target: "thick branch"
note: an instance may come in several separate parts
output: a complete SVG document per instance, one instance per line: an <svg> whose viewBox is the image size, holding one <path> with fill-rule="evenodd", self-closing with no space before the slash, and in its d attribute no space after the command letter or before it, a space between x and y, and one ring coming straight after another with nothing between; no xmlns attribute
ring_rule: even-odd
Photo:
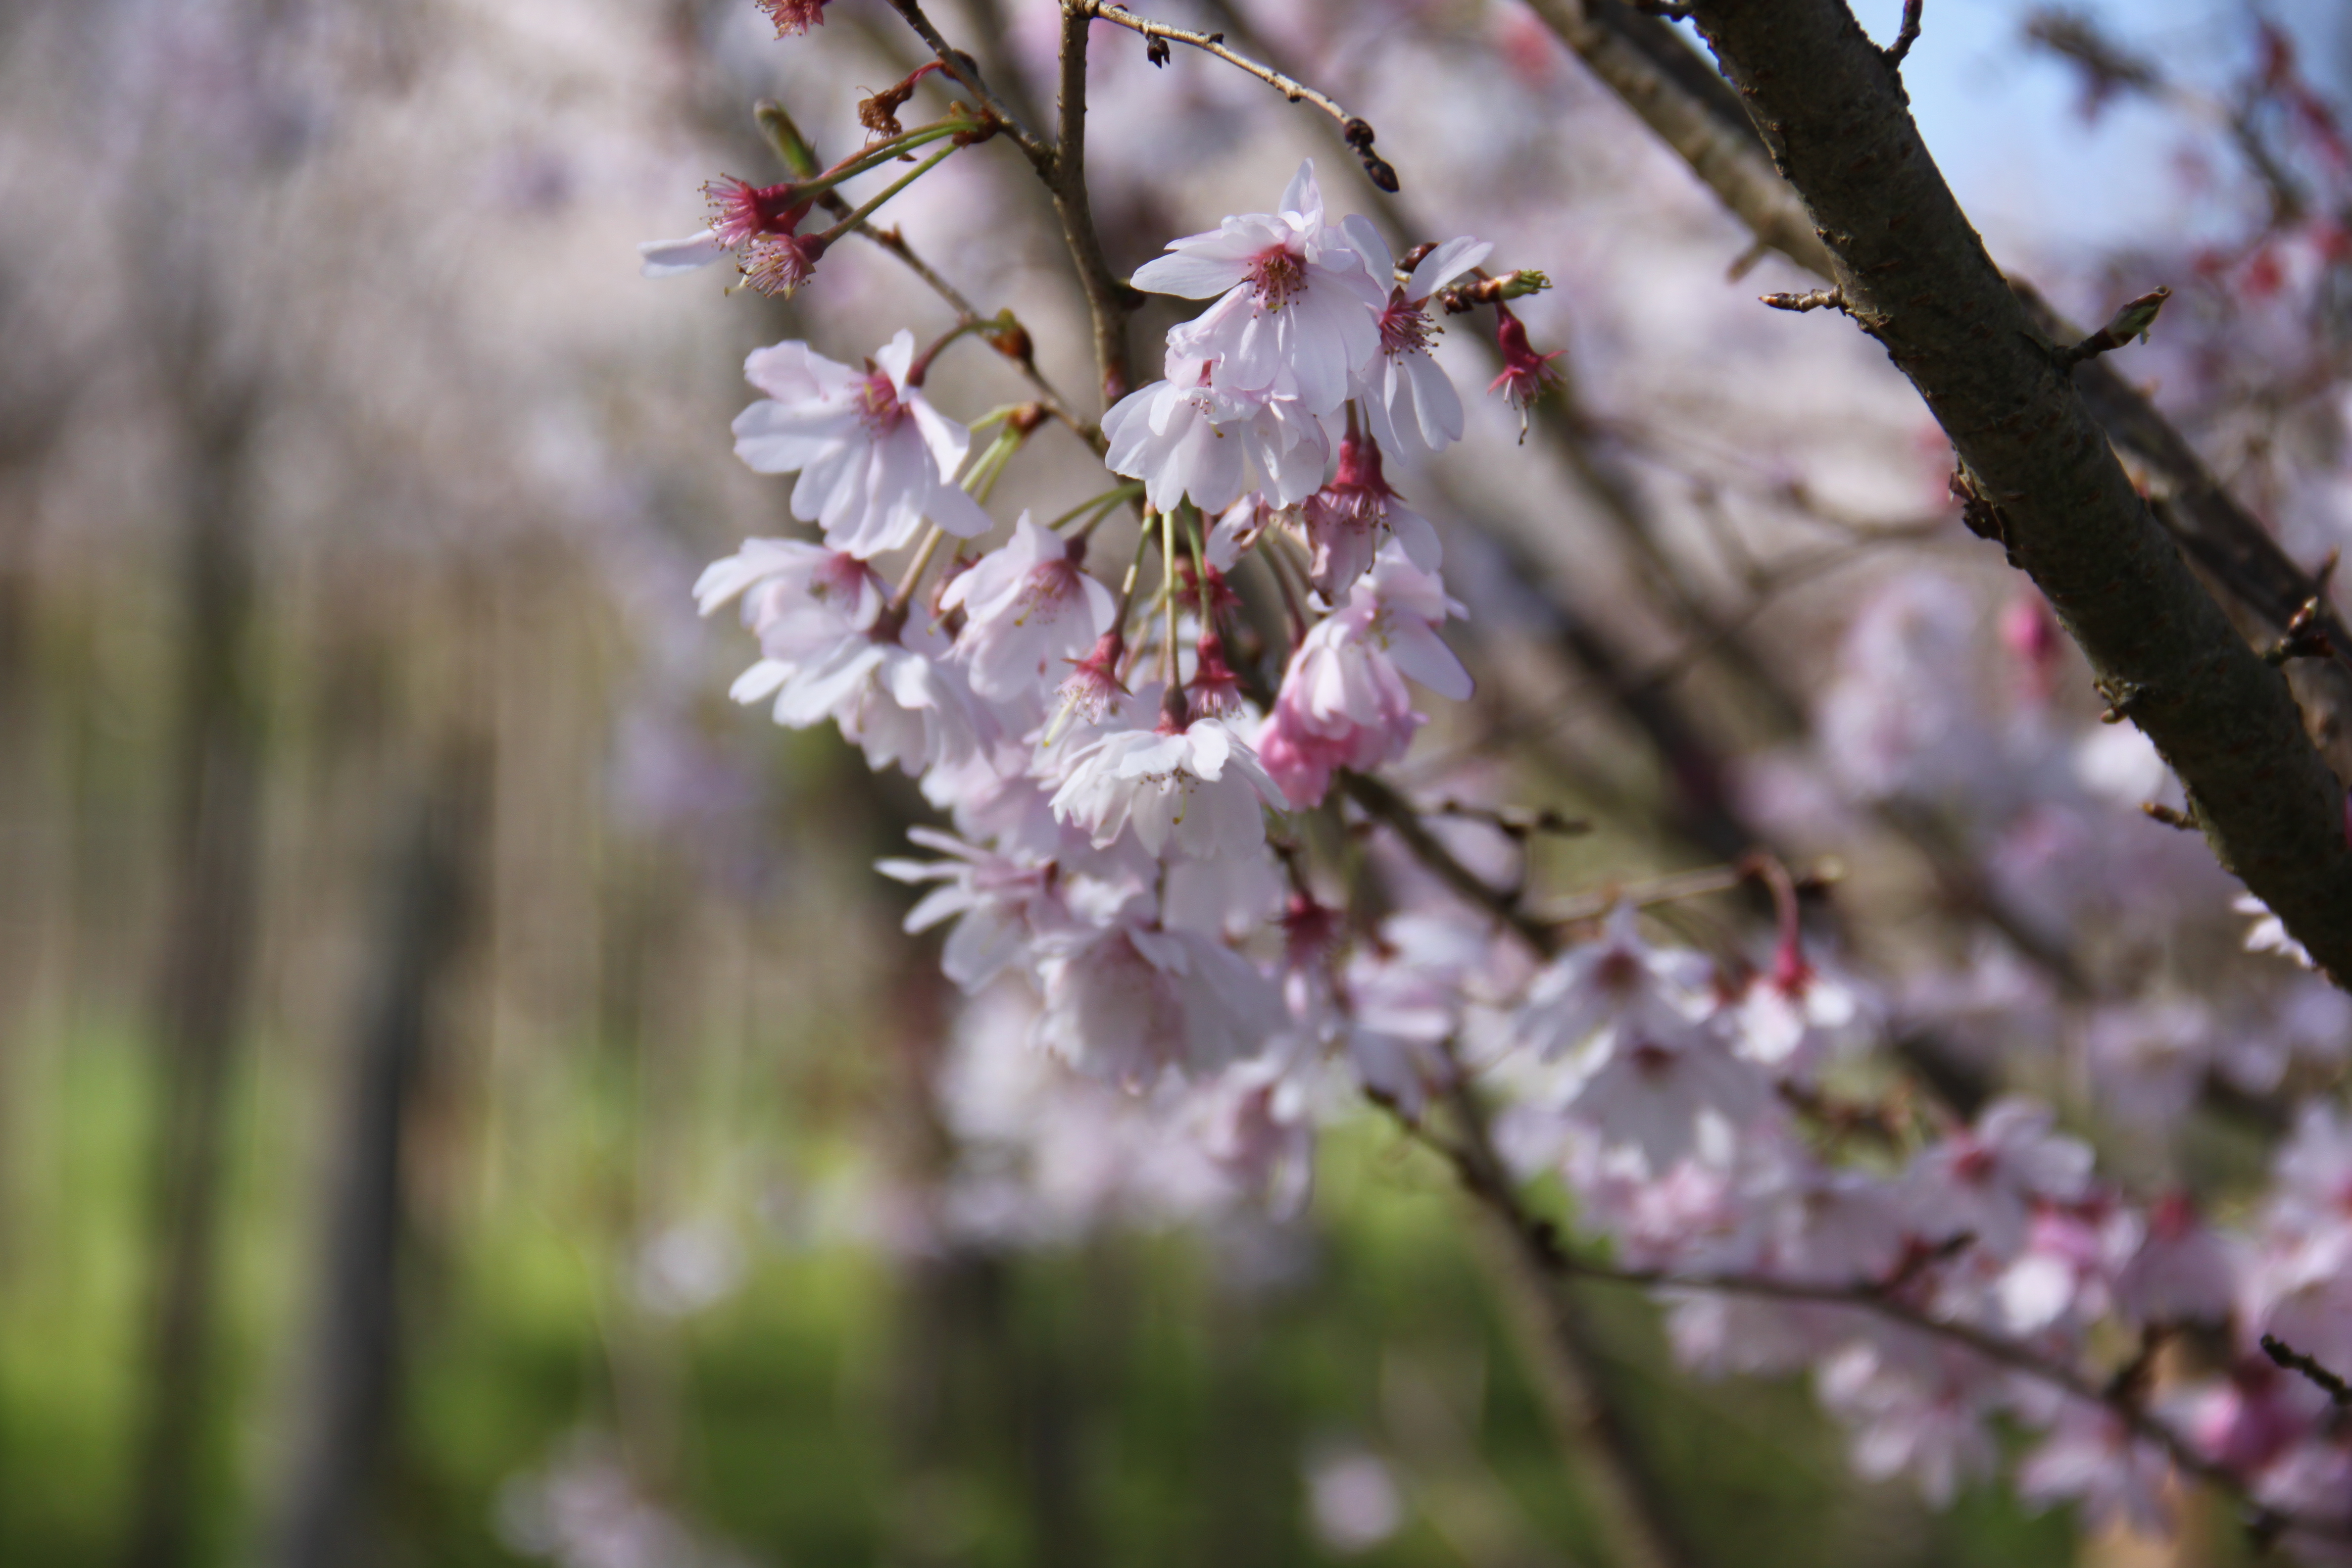
<svg viewBox="0 0 2352 1568"><path fill-rule="evenodd" d="M1833 279L1855 316L1917 388L1955 447L1968 480L1990 509L2011 559L2032 577L2089 659L2112 704L2147 733L2188 789L2216 853L2333 975L2352 981L2352 848L2346 844L2342 788L2308 742L2284 678L2252 652L2195 578L2121 468L2107 440L1970 227L1921 142L1895 69L1837 0L1706 0L1696 18L1833 255Z"/></svg>
<svg viewBox="0 0 2352 1568"><path fill-rule="evenodd" d="M1670 26L1632 12L1617 0L1530 0L1535 13L1676 153L1764 245L1827 280L1833 266L1800 200L1778 173L1735 92ZM2093 362L2075 371L2075 389L2109 437L2168 493L2158 519L2222 592L2273 637L2320 588L2315 579L2289 558L2263 526L2237 504L2153 405L2112 368ZM2290 673L2309 713L2307 722L2340 777L2352 782L2352 641L2331 609L2326 616L2338 659L2332 664L2305 663ZM2037 325L2054 343L2081 336L2034 295L2021 287Z"/></svg>

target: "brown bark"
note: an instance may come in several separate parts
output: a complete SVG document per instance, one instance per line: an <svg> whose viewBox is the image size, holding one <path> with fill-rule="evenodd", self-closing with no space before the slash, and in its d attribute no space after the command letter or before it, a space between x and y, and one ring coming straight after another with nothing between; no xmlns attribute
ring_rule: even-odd
<svg viewBox="0 0 2352 1568"><path fill-rule="evenodd" d="M1798 195L1780 176L1735 90L1665 23L1633 13L1619 0L1530 0L1535 12L1699 177L1765 247L1826 279L1833 267ZM2189 555L2250 637L2274 638L2323 585L2287 556L2260 522L2237 504L2182 437L2129 382L2109 366L2093 361L2075 370L2075 390L2114 444L2147 474L2164 500L2157 519ZM2306 726L2339 779L2352 783L2352 635L2331 608L2320 621L2337 651L2334 659L2301 661L2290 668L2290 680L2305 710ZM2028 289L2018 286L2040 331L2055 342L2081 336Z"/></svg>
<svg viewBox="0 0 2352 1568"><path fill-rule="evenodd" d="M2341 786L2309 742L2285 678L2246 646L2133 487L2103 431L1970 226L1918 136L1897 71L1838 0L1712 0L1693 9L1781 172L1802 198L1833 258L1832 276L1851 316L1885 347L1953 442L1966 480L1981 499L1976 521L2035 582L2086 656L2116 710L2147 732L2186 786L2212 848L2332 974L2352 980L2352 866Z"/></svg>

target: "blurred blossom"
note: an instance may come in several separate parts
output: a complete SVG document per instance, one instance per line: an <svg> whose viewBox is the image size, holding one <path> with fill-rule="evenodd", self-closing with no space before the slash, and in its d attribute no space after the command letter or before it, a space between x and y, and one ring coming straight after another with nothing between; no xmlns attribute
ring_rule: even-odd
<svg viewBox="0 0 2352 1568"><path fill-rule="evenodd" d="M1370 1449L1354 1446L1327 1447L1309 1455L1306 1468L1310 1521L1318 1543L1339 1555L1357 1555L1384 1543L1402 1527L1406 1518L1404 1502L1389 1465Z"/></svg>

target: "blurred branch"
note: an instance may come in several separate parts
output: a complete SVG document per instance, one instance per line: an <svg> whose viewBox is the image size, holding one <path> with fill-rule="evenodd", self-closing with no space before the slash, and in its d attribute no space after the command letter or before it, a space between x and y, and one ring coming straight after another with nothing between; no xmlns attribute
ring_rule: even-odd
<svg viewBox="0 0 2352 1568"><path fill-rule="evenodd" d="M1909 1331L1962 1348L2086 1403L2106 1408L2140 1439L2161 1450L2177 1468L2212 1485L2247 1506L2251 1529L2265 1536L2291 1528L2332 1540L2352 1539L2340 1521L2297 1517L2271 1508L2252 1497L2246 1477L2210 1458L2144 1406L2144 1387L2129 1377L2101 1378L2048 1358L2030 1345L1933 1314L1904 1293L1933 1258L1900 1268L1891 1280L1819 1285L1738 1274L1685 1275L1664 1270L1625 1268L1580 1258L1566 1249L1553 1223L1529 1211L1493 1145L1486 1113L1475 1089L1458 1075L1448 1097L1455 1135L1450 1142L1421 1123L1395 1115L1406 1133L1444 1158L1454 1169L1460 1186L1506 1237L1518 1264L1553 1285L1575 1279L1633 1286L1654 1291L1703 1291L1846 1308L1870 1313Z"/></svg>
<svg viewBox="0 0 2352 1568"><path fill-rule="evenodd" d="M1673 1523L1674 1509L1639 1459L1635 1445L1601 1384L1591 1334L1542 1233L1528 1221L1492 1139L1487 1110L1448 1046L1450 1081L1445 1095L1457 1141L1444 1146L1463 1188L1486 1218L1504 1264L1506 1294L1530 1372L1612 1563L1622 1568L1675 1568L1693 1560Z"/></svg>
<svg viewBox="0 0 2352 1568"><path fill-rule="evenodd" d="M369 1535L369 1495L393 1414L400 1291L399 1258L407 1220L403 1162L415 1085L430 1047L435 1005L463 943L477 866L485 782L482 759L470 750L452 750L438 778L414 805L386 864L377 970L360 1012L323 1241L309 1381L271 1561L278 1568L334 1568L354 1560Z"/></svg>
<svg viewBox="0 0 2352 1568"><path fill-rule="evenodd" d="M1529 0L1530 9L1696 174L1763 246L1778 251L1806 270L1829 278L1831 259L1801 203L1778 174L1746 119L1735 92L1667 22L1637 13L1618 0Z"/></svg>

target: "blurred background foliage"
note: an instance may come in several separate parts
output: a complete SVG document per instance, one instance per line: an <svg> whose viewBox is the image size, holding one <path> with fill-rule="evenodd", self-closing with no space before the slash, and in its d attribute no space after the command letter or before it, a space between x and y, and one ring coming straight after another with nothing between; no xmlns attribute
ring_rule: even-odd
<svg viewBox="0 0 2352 1568"><path fill-rule="evenodd" d="M304 0L16 0L0 23L0 1563L713 1566L719 1563L1533 1564L1599 1561L1442 1173L1374 1126L1331 1139L1307 1218L1104 1232L1021 1253L938 1242L908 1206L941 1152L922 1090L946 1015L929 949L898 936L903 894L870 873L921 807L897 774L877 780L830 731L786 735L722 700L736 647L688 613L695 571L782 518L782 492L727 456L741 353L791 333L845 357L939 310L874 258L845 252L793 307L637 279L632 242L691 227L701 179L765 171L746 109L770 91L837 151L856 98L911 63L881 6L845 0L815 37L778 45L742 0L358 5ZM1719 273L1738 237L1511 7L1465 3L1374 9L1415 50L1406 92L1374 58L1371 21L1259 7L1393 122L1466 142L1483 184L1407 184L1459 196L1444 233L1527 205L1515 261ZM2067 1529L1980 1495L1933 1525L1903 1490L1856 1487L1800 1385L1699 1386L1670 1373L1648 1309L1599 1297L1609 1375L1708 1563L2010 1564L2065 1559ZM1147 109L1105 95L1100 210L1127 265L1281 176L1307 133L1254 85L1134 59L1118 80L1166 96ZM1063 386L1087 387L1084 331L1034 194L1014 160L962 158L903 222L977 298L1018 308ZM1465 502L1532 516L1611 599L1590 513L1537 458L1520 480L1454 472ZM1655 775L1584 712L1549 787L1577 810L1654 794ZM1691 858L1636 813L1573 854L1619 870ZM968 0L952 30L1017 56L1038 20ZM1642 363L1607 320L1577 323L1581 367ZM1066 452L1022 476L1045 502L1097 487ZM1827 613L1801 597L1769 630L1804 661ZM1736 675L1699 670L1694 694L1749 731ZM986 366L954 364L949 398L984 407ZM1528 313L1563 342L1576 311L1549 299ZM1491 682L1544 688L1486 655Z"/></svg>

